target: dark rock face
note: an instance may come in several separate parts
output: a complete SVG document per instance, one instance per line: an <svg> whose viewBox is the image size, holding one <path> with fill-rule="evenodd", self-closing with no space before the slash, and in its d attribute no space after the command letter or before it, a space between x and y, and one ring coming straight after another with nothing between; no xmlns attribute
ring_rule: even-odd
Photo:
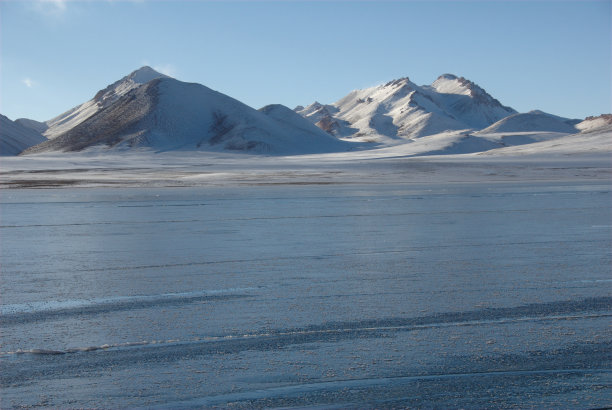
<svg viewBox="0 0 612 410"><path fill-rule="evenodd" d="M80 124L54 139L44 142L24 151L24 155L46 151L79 151L90 146L103 144L109 146L113 146L124 141L130 145L140 145L145 129L136 127L155 107L157 100L157 85L160 80L154 80L131 91Z"/></svg>
<svg viewBox="0 0 612 410"><path fill-rule="evenodd" d="M585 120L590 120L601 119L605 120L608 124L612 124L612 114L602 114L598 116L590 116L585 118Z"/></svg>

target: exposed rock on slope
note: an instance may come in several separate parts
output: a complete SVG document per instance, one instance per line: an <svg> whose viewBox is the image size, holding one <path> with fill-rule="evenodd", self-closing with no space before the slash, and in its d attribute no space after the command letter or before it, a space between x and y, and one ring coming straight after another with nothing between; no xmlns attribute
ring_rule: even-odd
<svg viewBox="0 0 612 410"><path fill-rule="evenodd" d="M92 99L52 119L45 122L47 129L42 133L46 138L53 139L77 126L100 111L108 107L116 102L120 98L141 85L158 78L171 78L163 74L159 73L148 66L144 66L103 89L98 92Z"/></svg>
<svg viewBox="0 0 612 410"><path fill-rule="evenodd" d="M588 117L583 121L577 124L575 128L579 129L582 133L603 129L603 130L608 129L608 130L612 129L612 114L603 114L599 116L592 116Z"/></svg>

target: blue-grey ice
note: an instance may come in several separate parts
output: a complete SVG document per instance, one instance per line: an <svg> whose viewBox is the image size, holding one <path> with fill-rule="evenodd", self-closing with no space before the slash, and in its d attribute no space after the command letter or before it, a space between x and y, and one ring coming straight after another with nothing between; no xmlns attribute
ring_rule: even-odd
<svg viewBox="0 0 612 410"><path fill-rule="evenodd" d="M457 177L475 181L442 182L434 176L443 168L448 181L459 166L414 162L414 175L430 175L431 183L400 182L411 178L409 165L391 162L385 168L367 165L346 167L344 176L331 169L283 172L273 169L254 170L270 178L249 179L247 173L229 175L223 184L185 187L6 189L2 196L2 250L0 379L2 407L37 406L60 408L89 407L282 407L286 406L393 407L603 407L611 404L610 381L612 295L611 288L611 185L593 169L576 168L595 177L570 179L566 171L542 170L549 180L513 181L506 171L504 180L475 180L504 168L465 165ZM372 183L353 175L370 169L372 178L387 179L393 183ZM549 178L556 172L566 172L560 181Z"/></svg>

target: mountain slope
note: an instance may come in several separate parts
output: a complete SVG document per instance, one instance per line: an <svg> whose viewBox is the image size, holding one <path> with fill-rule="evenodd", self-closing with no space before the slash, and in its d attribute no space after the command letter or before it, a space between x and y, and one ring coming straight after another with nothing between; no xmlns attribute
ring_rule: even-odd
<svg viewBox="0 0 612 410"><path fill-rule="evenodd" d="M516 112L511 108L503 106L481 88L469 81L449 74L442 75L430 86L418 86L405 77L381 85L361 90L356 90L331 105L312 104L306 107L295 107L297 112L334 136L367 141L376 141L396 144L402 140L432 135L451 130L480 129Z"/></svg>
<svg viewBox="0 0 612 410"><path fill-rule="evenodd" d="M293 154L335 151L348 149L349 144L340 141L308 123L284 106L274 106L258 111L230 97L199 84L187 83L166 77L155 79L139 86L135 86L121 95L107 97L109 103L104 104L93 113L53 139L27 150L25 154L49 151L77 151L98 145L120 148L149 147L159 150L183 149L188 150L236 150L276 154ZM105 91L97 95L108 95Z"/></svg>
<svg viewBox="0 0 612 410"><path fill-rule="evenodd" d="M32 146L40 143L46 140L40 133L30 128L24 126L17 122L11 120L7 117L0 114L0 155L4 156L11 155L16 155L20 153L24 150Z"/></svg>
<svg viewBox="0 0 612 410"><path fill-rule="evenodd" d="M45 122L47 128L42 134L49 139L53 139L77 126L103 109L109 106L132 90L152 80L159 78L171 78L154 70L150 67L144 66L103 89L98 92L92 99L52 119Z"/></svg>

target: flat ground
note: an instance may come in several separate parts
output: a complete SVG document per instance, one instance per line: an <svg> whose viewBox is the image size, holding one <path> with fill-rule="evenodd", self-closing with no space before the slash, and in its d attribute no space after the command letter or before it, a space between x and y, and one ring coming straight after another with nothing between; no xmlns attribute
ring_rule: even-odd
<svg viewBox="0 0 612 410"><path fill-rule="evenodd" d="M411 158L336 155L290 158L205 154L133 154L115 157L91 154L2 159L1 227L2 245L0 384L2 407L235 407L240 408L297 406L332 407L542 407L579 408L612 406L611 332L612 190L608 155L492 158L478 156Z"/></svg>
<svg viewBox="0 0 612 410"><path fill-rule="evenodd" d="M449 183L515 182L612 180L612 157L611 153L497 156L472 154L413 157L395 155L393 150L384 149L349 153L282 157L198 152L172 152L155 154L145 151L114 154L90 152L81 154L58 154L0 158L0 188L49 188L67 186L90 187L169 187L270 185L341 184L367 183L380 184L410 183L414 184Z"/></svg>

